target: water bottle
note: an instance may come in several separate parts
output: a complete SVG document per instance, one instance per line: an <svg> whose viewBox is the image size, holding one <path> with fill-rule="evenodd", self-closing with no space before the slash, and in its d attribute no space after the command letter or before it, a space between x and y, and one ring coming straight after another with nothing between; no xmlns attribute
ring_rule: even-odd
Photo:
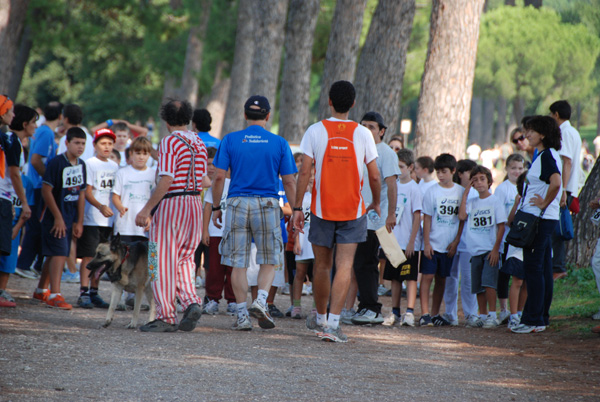
<svg viewBox="0 0 600 402"><path fill-rule="evenodd" d="M367 215L368 215L368 218L371 223L376 223L379 219L380 218L376 211L374 210L370 210Z"/></svg>

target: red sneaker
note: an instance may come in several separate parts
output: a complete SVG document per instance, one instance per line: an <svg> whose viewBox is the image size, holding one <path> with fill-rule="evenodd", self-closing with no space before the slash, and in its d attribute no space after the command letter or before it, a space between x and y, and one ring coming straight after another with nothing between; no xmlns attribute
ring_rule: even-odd
<svg viewBox="0 0 600 402"><path fill-rule="evenodd" d="M43 303L45 303L50 295L50 290L48 289L44 289L42 293L36 293L34 290L33 299L34 299L38 300Z"/></svg>
<svg viewBox="0 0 600 402"><path fill-rule="evenodd" d="M57 308L65 310L70 310L72 309L72 305L65 302L63 296L59 294L51 300L49 297L46 303L49 307Z"/></svg>
<svg viewBox="0 0 600 402"><path fill-rule="evenodd" d="M14 300L10 294L4 290L0 290L0 307L12 307L12 308L16 307L16 304Z"/></svg>

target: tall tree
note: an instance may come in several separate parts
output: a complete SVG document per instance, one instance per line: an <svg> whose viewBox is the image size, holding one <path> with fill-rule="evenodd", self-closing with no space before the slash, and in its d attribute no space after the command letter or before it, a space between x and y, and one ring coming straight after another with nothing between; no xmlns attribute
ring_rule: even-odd
<svg viewBox="0 0 600 402"><path fill-rule="evenodd" d="M342 80L353 81L356 68L356 60L358 52L364 13L367 0L337 0L331 28L322 78L320 98L319 101L319 119L323 119L329 117L330 113L328 102L328 95L330 87L335 81Z"/></svg>
<svg viewBox="0 0 600 402"><path fill-rule="evenodd" d="M233 63L231 71L231 81L222 132L226 134L230 132L240 130L244 128L243 105L248 96L250 83L250 77L252 65L252 58L254 51L254 25L253 10L259 0L240 0L238 8L237 30Z"/></svg>
<svg viewBox="0 0 600 402"><path fill-rule="evenodd" d="M356 72L355 84L357 93L356 105L351 111L351 118L358 121L365 112L372 110L378 111L384 118L388 126L388 137L400 131L398 122L403 80L405 71L407 53L415 12L415 0L380 0L373 16L365 43L362 49Z"/></svg>
<svg viewBox="0 0 600 402"><path fill-rule="evenodd" d="M507 101L503 96L499 96L497 100L497 118L495 130L495 142L498 144L504 144L507 140L507 132L506 121L508 105L507 106Z"/></svg>
<svg viewBox="0 0 600 402"><path fill-rule="evenodd" d="M534 8L538 8L538 9L542 7L543 0L524 0L524 5L527 6L533 6Z"/></svg>
<svg viewBox="0 0 600 402"><path fill-rule="evenodd" d="M309 119L310 74L315 28L319 10L320 0L290 0L285 39L285 57L283 69L279 112L279 134L291 142L298 142L308 125Z"/></svg>
<svg viewBox="0 0 600 402"><path fill-rule="evenodd" d="M468 140L469 144L476 144L480 146L482 145L483 115L483 99L477 96L473 96L471 103L470 120L469 127Z"/></svg>
<svg viewBox="0 0 600 402"><path fill-rule="evenodd" d="M433 0L430 27L430 36L424 74L422 80L417 121L416 146L416 155L430 155L434 157L443 152L448 152L460 158L464 155L467 136L479 32L479 25L484 0L459 0L451 2L447 0Z"/></svg>
<svg viewBox="0 0 600 402"><path fill-rule="evenodd" d="M20 46L29 4L29 0L0 0L0 47L2 54L2 66L3 72L0 76L0 93L5 93L9 92L10 86L10 82L16 78L13 75ZM11 94L13 97L17 94Z"/></svg>
<svg viewBox="0 0 600 402"><path fill-rule="evenodd" d="M254 11L255 15L255 22L254 32L252 36L256 40L252 63L250 86L249 91L251 95L263 95L269 100L272 109L275 109L276 99L276 92L278 83L283 45L284 38L282 34L285 24L288 5L288 0L260 0L256 6ZM267 129L271 125L273 114L267 125Z"/></svg>
<svg viewBox="0 0 600 402"><path fill-rule="evenodd" d="M211 129L211 134L219 139L223 136L222 129L224 120L225 110L227 103L227 98L230 91L231 79L228 77L223 77L223 72L226 64L222 62L217 65L215 77L213 82L213 86L209 97L206 103L206 108L210 113L212 118Z"/></svg>

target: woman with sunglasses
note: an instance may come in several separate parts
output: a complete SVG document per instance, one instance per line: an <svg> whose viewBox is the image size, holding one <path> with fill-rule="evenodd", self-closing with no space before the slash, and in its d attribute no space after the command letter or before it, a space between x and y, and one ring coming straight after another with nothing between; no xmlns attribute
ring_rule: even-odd
<svg viewBox="0 0 600 402"><path fill-rule="evenodd" d="M516 150L526 154L526 155L530 161L533 160L534 152L535 148L530 145L528 140L525 136L525 130L521 127L516 127L511 133L510 137L512 143Z"/></svg>

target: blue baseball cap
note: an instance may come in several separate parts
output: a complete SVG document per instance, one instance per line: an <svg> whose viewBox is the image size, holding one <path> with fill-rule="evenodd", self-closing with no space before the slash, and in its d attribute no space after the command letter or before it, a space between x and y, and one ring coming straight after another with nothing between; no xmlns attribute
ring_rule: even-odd
<svg viewBox="0 0 600 402"><path fill-rule="evenodd" d="M270 112L270 105L266 97L259 95L256 95L249 97L244 106L244 110L247 112L258 113L264 113L265 115Z"/></svg>

